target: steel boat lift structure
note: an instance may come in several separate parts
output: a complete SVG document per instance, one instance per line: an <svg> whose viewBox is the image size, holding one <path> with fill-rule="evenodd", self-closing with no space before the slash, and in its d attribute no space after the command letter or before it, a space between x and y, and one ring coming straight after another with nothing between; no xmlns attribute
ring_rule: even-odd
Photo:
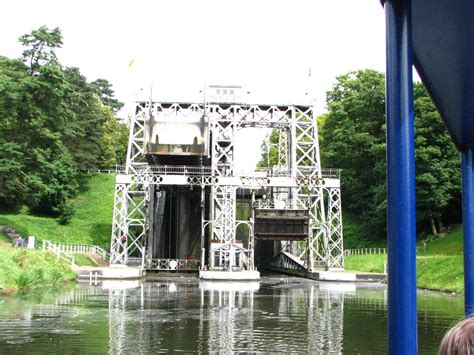
<svg viewBox="0 0 474 355"><path fill-rule="evenodd" d="M343 242L339 170L321 170L317 127L313 107L308 105L268 105L242 103L242 88L238 86L208 86L206 99L200 103L178 102L138 102L131 121L126 166L117 172L111 242L111 265L138 265L147 270L176 271L199 270L199 276L204 279L248 280L260 278L255 263L256 245L264 246L264 241L273 241L273 256L279 251L288 252L303 262L309 272L319 269L342 270L344 266L343 255ZM236 133L245 128L275 129L279 132L278 165L246 174L235 170ZM249 212L243 217L237 208L239 196L245 196ZM246 231L242 238L237 229Z"/></svg>

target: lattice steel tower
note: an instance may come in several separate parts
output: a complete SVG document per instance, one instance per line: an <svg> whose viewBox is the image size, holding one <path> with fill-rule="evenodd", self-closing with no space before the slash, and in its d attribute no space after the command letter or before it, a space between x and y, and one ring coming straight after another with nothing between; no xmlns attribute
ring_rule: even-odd
<svg viewBox="0 0 474 355"><path fill-rule="evenodd" d="M273 255L285 247L303 261L308 272L318 268L343 269L343 243L339 170L321 169L317 128L312 106L304 105L263 105L242 103L241 88L236 86L210 86L204 103L172 102L138 102L131 121L126 166L117 173L111 243L111 264L140 265L145 269L168 270L186 270L199 269L202 278L217 270L226 273L237 271L255 273L255 250L262 250L262 261L270 240ZM279 135L277 146L278 165L246 173L237 172L235 168L236 133L243 128L268 129L277 130Z"/></svg>

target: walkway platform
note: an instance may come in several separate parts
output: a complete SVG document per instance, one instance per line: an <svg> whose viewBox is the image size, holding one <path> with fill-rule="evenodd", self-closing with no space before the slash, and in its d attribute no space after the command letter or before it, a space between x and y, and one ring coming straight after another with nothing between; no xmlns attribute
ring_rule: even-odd
<svg viewBox="0 0 474 355"><path fill-rule="evenodd" d="M343 271L317 271L315 272L307 272L306 275L307 278L321 281L347 282L378 282L386 280L387 275L383 274L369 273L359 273Z"/></svg>
<svg viewBox="0 0 474 355"><path fill-rule="evenodd" d="M134 279L138 279L143 278L145 274L142 270L137 267L121 266L107 267L74 267L73 270L78 274L78 280L89 281L98 279L102 280L106 279L109 280Z"/></svg>
<svg viewBox="0 0 474 355"><path fill-rule="evenodd" d="M238 280L260 280L260 272L253 270L254 271L246 270L241 271L199 271L199 278L205 280L223 280L227 281Z"/></svg>
<svg viewBox="0 0 474 355"><path fill-rule="evenodd" d="M308 272L307 270L295 269L281 269L273 267L267 267L266 270L272 271L294 276L306 278L319 281L342 282L381 282L387 279L387 275L382 273L361 273L346 271L327 271L323 270L312 272Z"/></svg>

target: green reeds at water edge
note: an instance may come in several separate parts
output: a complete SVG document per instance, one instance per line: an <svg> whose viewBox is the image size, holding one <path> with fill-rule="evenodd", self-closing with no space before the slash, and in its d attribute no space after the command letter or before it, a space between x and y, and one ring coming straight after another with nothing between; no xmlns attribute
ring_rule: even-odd
<svg viewBox="0 0 474 355"><path fill-rule="evenodd" d="M60 286L67 282L75 280L76 276L68 264L58 259L52 254L34 250L23 250L12 248L0 248L0 293L25 293L36 289Z"/></svg>

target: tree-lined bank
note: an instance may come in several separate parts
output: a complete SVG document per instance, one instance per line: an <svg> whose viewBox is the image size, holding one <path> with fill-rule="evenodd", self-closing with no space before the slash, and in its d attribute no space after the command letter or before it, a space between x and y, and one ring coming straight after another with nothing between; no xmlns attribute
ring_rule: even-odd
<svg viewBox="0 0 474 355"><path fill-rule="evenodd" d="M57 28L51 30L43 26L29 34L20 37L20 41L25 49L21 58L13 59L0 56L0 205L3 210L17 210L22 206L26 206L34 213L59 217L59 223L67 224L74 213L74 207L70 200L78 191L77 170L92 168L107 168L124 161L127 133L127 128L116 120L114 112L121 107L121 103L114 99L112 87L104 78L91 83L87 81L78 68L61 66L55 51L62 46L61 31Z"/></svg>

